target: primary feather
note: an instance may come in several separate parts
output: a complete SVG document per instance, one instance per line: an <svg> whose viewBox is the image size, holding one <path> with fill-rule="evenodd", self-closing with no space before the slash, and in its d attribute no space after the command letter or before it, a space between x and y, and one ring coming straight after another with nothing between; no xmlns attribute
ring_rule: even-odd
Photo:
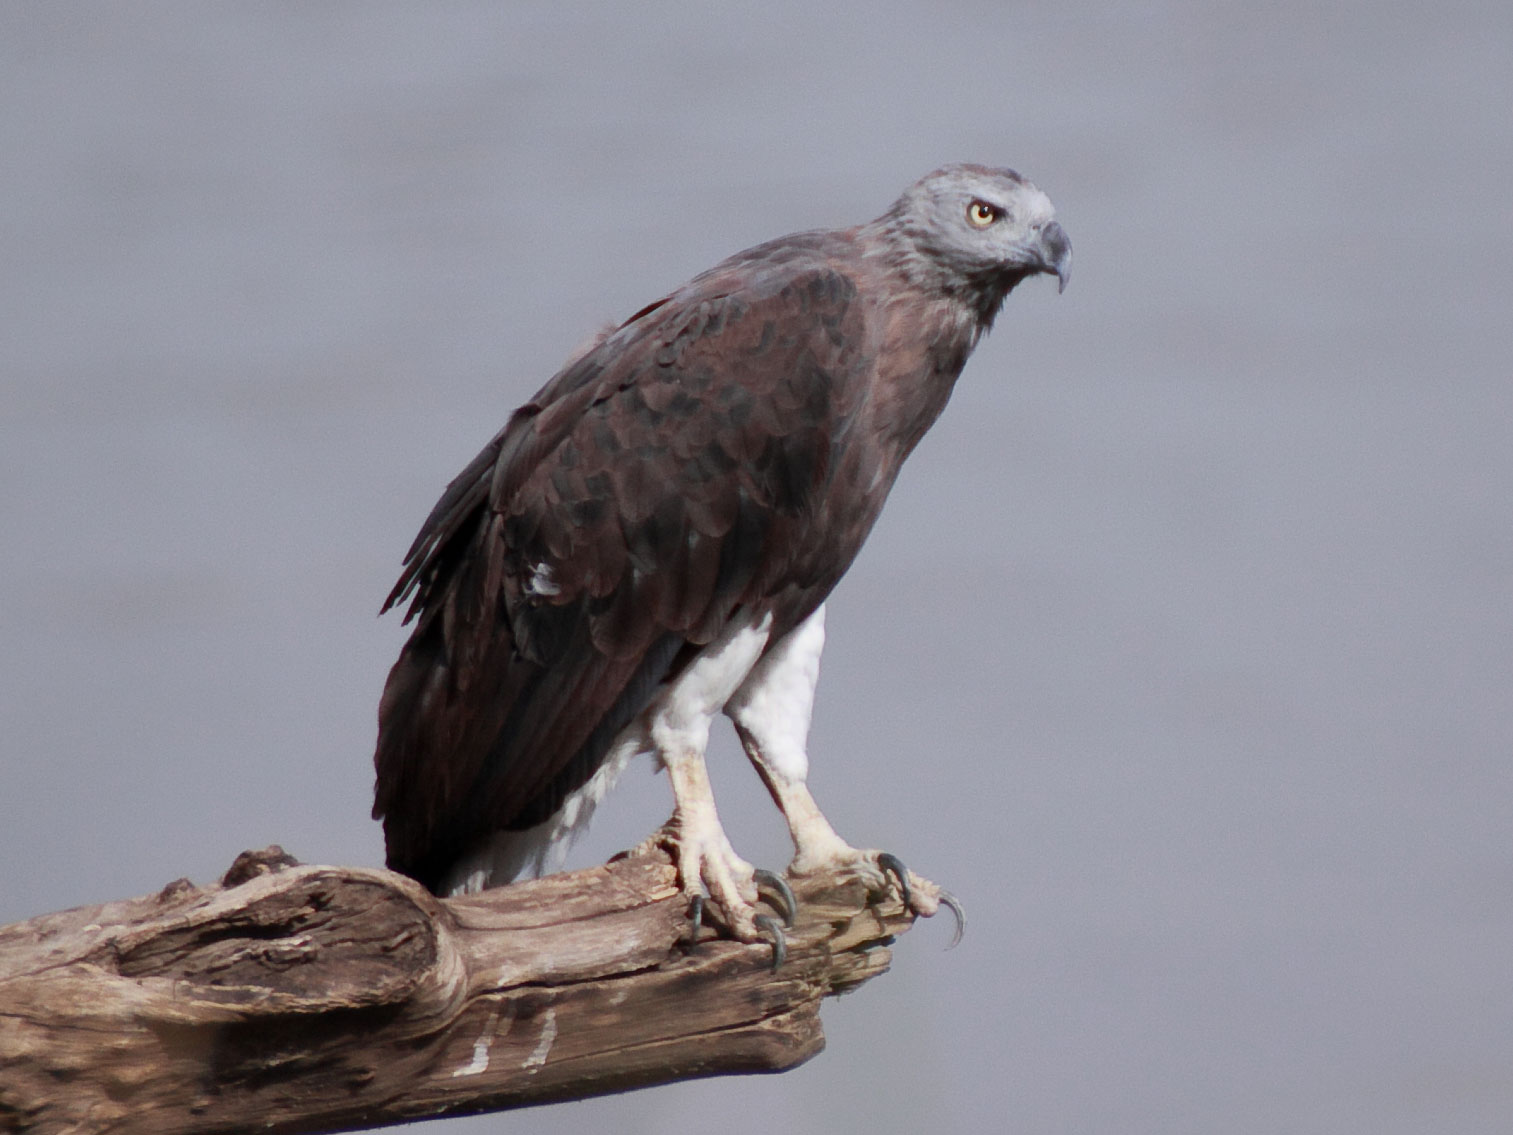
<svg viewBox="0 0 1513 1135"><path fill-rule="evenodd" d="M590 782L614 747L690 664L734 626L763 624L765 651L813 616L861 547L906 456L942 410L963 364L1014 285L1035 272L1067 276L1071 248L1043 193L1011 171L961 165L935 171L910 188L883 217L855 228L796 234L739 253L634 315L550 379L446 489L413 544L385 608L408 600L414 629L390 675L380 706L375 815L384 819L389 864L438 890L461 862L500 833L538 828Z"/></svg>

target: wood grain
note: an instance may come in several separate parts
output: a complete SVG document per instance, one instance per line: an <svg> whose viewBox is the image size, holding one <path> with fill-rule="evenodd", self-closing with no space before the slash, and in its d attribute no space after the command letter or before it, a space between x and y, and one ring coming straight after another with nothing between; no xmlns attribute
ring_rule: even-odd
<svg viewBox="0 0 1513 1135"><path fill-rule="evenodd" d="M887 970L890 941L914 920L893 895L872 892L855 877L820 877L794 882L801 904L785 965L773 972L769 947L720 940L706 927L693 945L673 867L654 853L457 899L439 900L405 876L376 869L298 865L277 847L242 855L219 884L203 888L178 880L155 895L65 911L0 928L0 1130L11 1132L321 1132L350 1130L434 1116L489 1111L719 1073L782 1070L808 1059L823 1048L819 1001Z"/></svg>

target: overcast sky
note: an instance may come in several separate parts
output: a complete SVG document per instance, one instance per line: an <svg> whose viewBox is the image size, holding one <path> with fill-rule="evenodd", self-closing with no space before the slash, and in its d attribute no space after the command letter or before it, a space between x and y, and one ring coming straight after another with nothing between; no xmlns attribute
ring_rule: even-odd
<svg viewBox="0 0 1513 1135"><path fill-rule="evenodd" d="M1072 287L1034 280L1016 292L832 602L813 744L813 789L844 836L892 851L962 896L973 922L961 948L943 953L948 927L922 924L898 944L895 971L826 1010L829 1050L783 1077L721 1079L424 1128L441 1132L813 1132L1408 1133L1501 1131L1513 1109L1513 110L1513 7L1500 3L768 4L740 12L695 4L81 4L56 1L0 8L0 922L218 876L241 849L278 842L306 862L381 863L381 831L370 818L375 701L404 631L375 612L439 490L582 339L733 251L787 231L868 220L923 171L953 159L1014 166L1049 192L1077 249ZM711 757L732 840L749 859L777 867L787 849L781 821L725 730ZM572 861L598 860L650 832L671 806L665 780L640 767L628 775Z"/></svg>

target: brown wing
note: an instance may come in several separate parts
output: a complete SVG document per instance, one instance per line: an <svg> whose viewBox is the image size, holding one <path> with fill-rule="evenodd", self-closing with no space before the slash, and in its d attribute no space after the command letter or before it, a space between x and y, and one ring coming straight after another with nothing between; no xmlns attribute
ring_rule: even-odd
<svg viewBox="0 0 1513 1135"><path fill-rule="evenodd" d="M645 707L659 686L742 607L773 609L777 632L809 613L847 564L827 564L813 549L816 508L865 389L873 351L852 278L813 255L766 251L766 258L706 274L669 301L653 305L551 381L449 486L413 545L389 605L414 592L415 631L392 670L380 707L375 815L384 817L390 865L434 887L455 860L494 830L527 828L546 819L597 769L615 735Z"/></svg>

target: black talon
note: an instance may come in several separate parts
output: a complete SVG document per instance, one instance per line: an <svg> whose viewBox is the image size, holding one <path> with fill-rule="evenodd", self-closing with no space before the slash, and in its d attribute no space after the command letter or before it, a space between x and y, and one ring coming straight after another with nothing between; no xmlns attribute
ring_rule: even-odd
<svg viewBox="0 0 1513 1135"><path fill-rule="evenodd" d="M952 949L960 943L963 937L966 926L966 918L963 906L957 898L948 891L941 889L939 893L939 901L951 911L955 920L954 936L945 949Z"/></svg>
<svg viewBox="0 0 1513 1135"><path fill-rule="evenodd" d="M908 880L908 870L900 859L894 854L887 852L878 853L877 860L878 866L886 873L890 873L895 876L903 905L906 910L911 909L911 890Z"/></svg>
<svg viewBox="0 0 1513 1135"><path fill-rule="evenodd" d="M778 920L768 915L759 915L754 919L757 926L767 931L773 937L773 956L771 969L775 973L782 966L786 958L786 939Z"/></svg>
<svg viewBox="0 0 1513 1135"><path fill-rule="evenodd" d="M689 910L689 929L688 940L690 952L696 947L704 911L705 899L702 894L696 894L692 899Z"/></svg>
<svg viewBox="0 0 1513 1135"><path fill-rule="evenodd" d="M779 910L784 926L793 928L798 905L792 889L784 878L770 871L758 868L754 873L755 882L760 886L764 886L775 892L783 904ZM777 904L770 904L777 908Z"/></svg>

